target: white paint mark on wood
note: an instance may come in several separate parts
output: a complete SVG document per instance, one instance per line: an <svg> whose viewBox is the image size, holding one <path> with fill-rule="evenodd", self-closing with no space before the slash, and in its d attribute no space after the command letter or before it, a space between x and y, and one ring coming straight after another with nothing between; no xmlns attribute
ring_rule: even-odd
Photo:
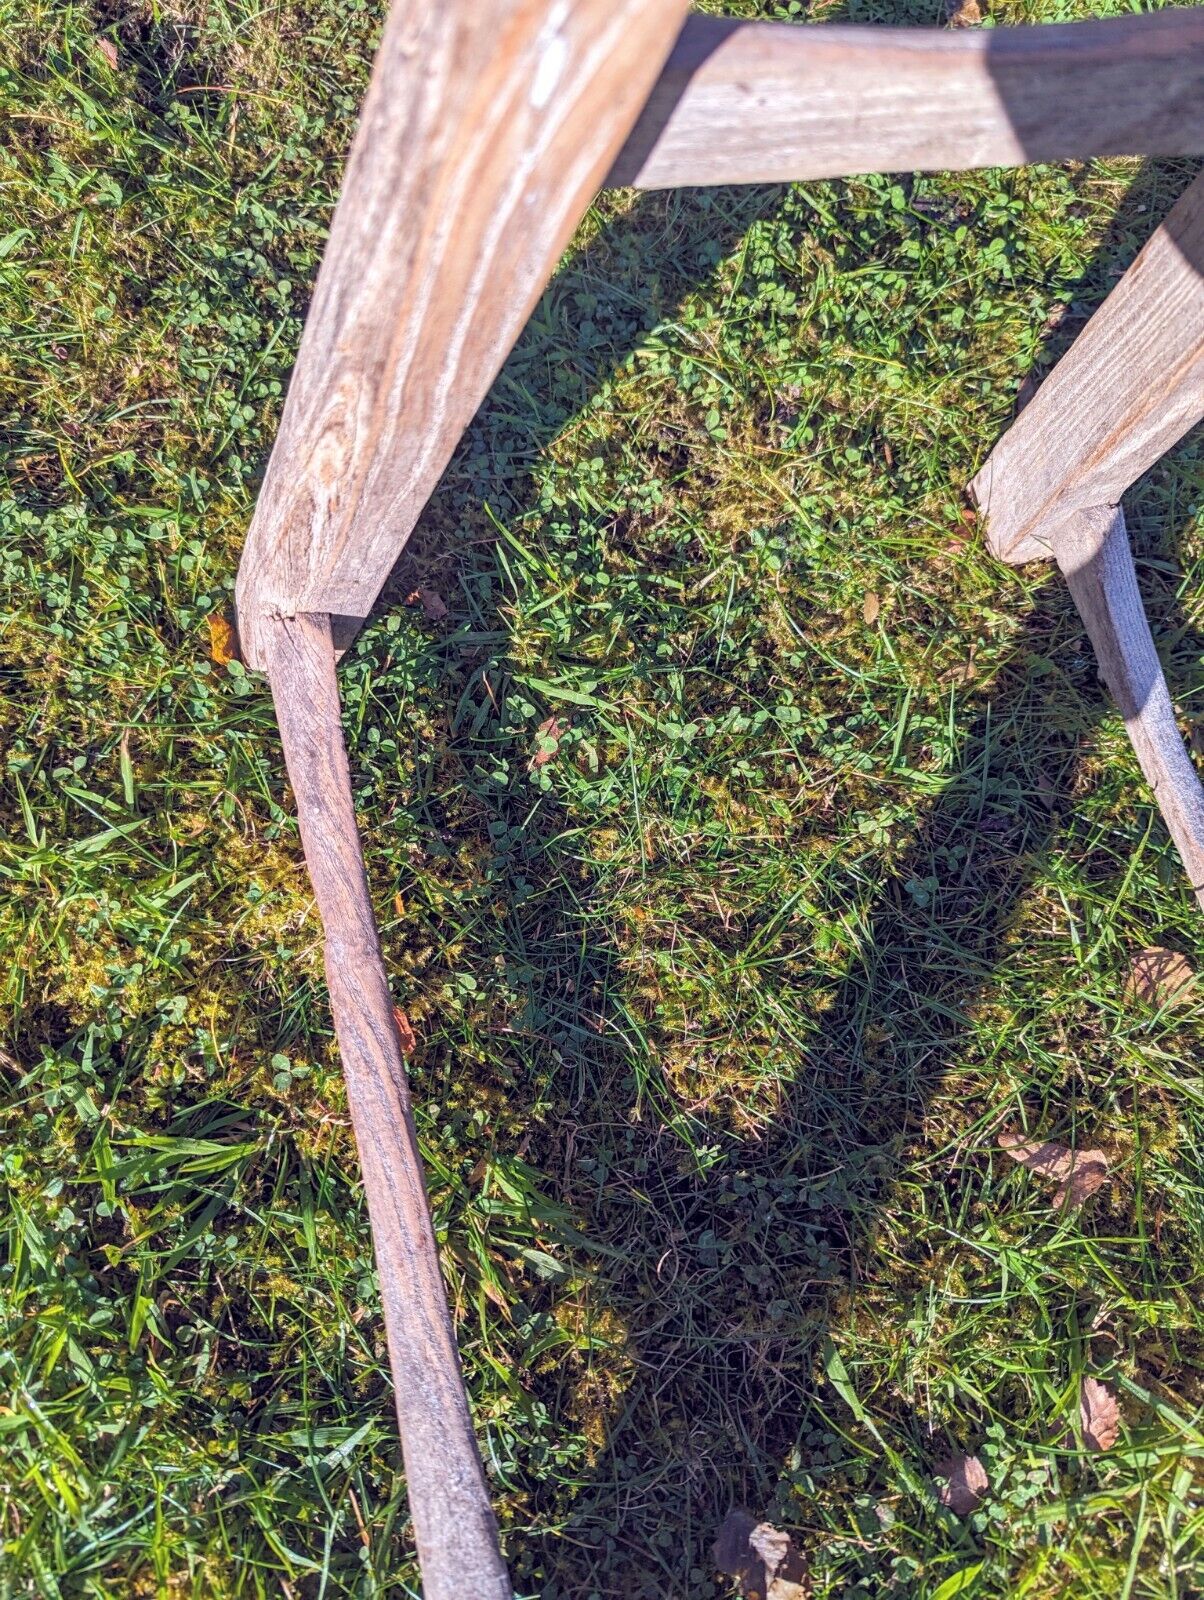
<svg viewBox="0 0 1204 1600"><path fill-rule="evenodd" d="M546 23L543 35L536 45L537 63L530 93L530 105L537 110L543 109L549 102L567 67L570 48L569 41L562 31L567 20L568 6L562 3L555 8Z"/></svg>

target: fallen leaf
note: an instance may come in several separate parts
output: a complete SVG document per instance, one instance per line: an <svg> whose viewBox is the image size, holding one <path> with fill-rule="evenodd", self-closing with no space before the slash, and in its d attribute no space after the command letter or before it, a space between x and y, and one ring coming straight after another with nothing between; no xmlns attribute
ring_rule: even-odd
<svg viewBox="0 0 1204 1600"><path fill-rule="evenodd" d="M1057 809L1058 801L1058 792L1045 770L1038 767L1036 775L1035 792L1042 805L1051 812Z"/></svg>
<svg viewBox="0 0 1204 1600"><path fill-rule="evenodd" d="M1092 1378L1084 1378L1080 1391L1080 1416L1084 1445L1092 1451L1106 1451L1114 1445L1119 1435L1120 1415L1116 1394L1107 1384Z"/></svg>
<svg viewBox="0 0 1204 1600"><path fill-rule="evenodd" d="M881 607L879 595L871 590L864 595L862 610L863 619L866 625L872 625L878 618Z"/></svg>
<svg viewBox="0 0 1204 1600"><path fill-rule="evenodd" d="M231 662L241 660L237 635L231 616L227 611L211 613L207 619L210 641L210 654L213 661L219 665L227 665Z"/></svg>
<svg viewBox="0 0 1204 1600"><path fill-rule="evenodd" d="M977 0L947 0L946 11L946 19L951 27L969 27L979 25L982 21L982 13Z"/></svg>
<svg viewBox="0 0 1204 1600"><path fill-rule="evenodd" d="M427 619L431 621L440 621L447 617L449 609L438 592L428 587L421 587L409 593L406 603L410 605L420 604Z"/></svg>
<svg viewBox="0 0 1204 1600"><path fill-rule="evenodd" d="M959 1516L967 1516L976 1509L989 1487L989 1479L978 1457L955 1453L933 1467L933 1478L941 1480L938 1490L940 1503Z"/></svg>
<svg viewBox="0 0 1204 1600"><path fill-rule="evenodd" d="M736 1579L745 1600L807 1600L811 1591L806 1565L788 1533L766 1522L759 1523L746 1511L737 1509L730 1512L720 1529L713 1548L713 1559L718 1569Z"/></svg>
<svg viewBox="0 0 1204 1600"><path fill-rule="evenodd" d="M568 728L568 723L560 717L553 715L545 720L537 730L537 749L531 760L531 768L538 768L550 762L558 752L559 744Z"/></svg>
<svg viewBox="0 0 1204 1600"><path fill-rule="evenodd" d="M116 70L118 66L118 53L116 45L110 40L106 38L97 38L96 43L97 47L112 69Z"/></svg>
<svg viewBox="0 0 1204 1600"><path fill-rule="evenodd" d="M978 819L976 824L978 831L988 834L998 835L1007 833L1011 826L1010 820L1007 816L996 813L984 813Z"/></svg>
<svg viewBox="0 0 1204 1600"><path fill-rule="evenodd" d="M417 1048L417 1039L409 1019L403 1010L395 1004L393 1008L393 1017L400 1047L403 1056L409 1056L414 1054Z"/></svg>
<svg viewBox="0 0 1204 1600"><path fill-rule="evenodd" d="M1187 998L1187 991L1195 975L1191 963L1180 952L1155 946L1142 949L1133 957L1125 990L1125 999L1159 1007L1174 1007Z"/></svg>
<svg viewBox="0 0 1204 1600"><path fill-rule="evenodd" d="M1032 1141L1017 1133L1005 1131L998 1136L999 1146L1013 1159L1030 1171L1059 1184L1051 1203L1056 1210L1065 1207L1076 1208L1101 1187L1108 1175L1109 1163L1106 1155L1102 1150L1073 1151L1054 1141Z"/></svg>

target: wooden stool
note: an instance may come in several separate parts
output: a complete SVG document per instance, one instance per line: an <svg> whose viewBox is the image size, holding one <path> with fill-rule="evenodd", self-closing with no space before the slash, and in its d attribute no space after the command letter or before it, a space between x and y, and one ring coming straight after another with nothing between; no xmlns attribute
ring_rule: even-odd
<svg viewBox="0 0 1204 1600"><path fill-rule="evenodd" d="M271 459L239 569L237 600L243 658L268 673L325 940L327 975L372 1224L415 1534L428 1600L499 1600L511 1594L475 1444L440 1274L391 1001L357 835L335 673L336 657L368 615L416 520L597 189L606 182L646 187L829 178L876 171L961 168L1117 154L1185 155L1204 151L1204 10L1175 10L1099 23L957 32L746 23L686 15L682 0L401 0L393 0ZM1199 181L1181 201L973 481L992 549L1002 560L1057 559L1079 608L1197 893L1204 899L1204 798L1179 736L1140 600L1118 500L1127 486L1204 412L1204 187Z"/></svg>

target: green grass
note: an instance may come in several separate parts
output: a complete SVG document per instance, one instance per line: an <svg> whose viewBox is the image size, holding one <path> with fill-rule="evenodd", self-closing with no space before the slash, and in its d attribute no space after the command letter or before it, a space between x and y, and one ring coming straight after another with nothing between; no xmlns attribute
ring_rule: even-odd
<svg viewBox="0 0 1204 1600"><path fill-rule="evenodd" d="M1011 416L1022 378L1056 359L1191 174L1191 163L1123 163L604 199L589 219L444 479L386 595L340 671L359 809L394 988L420 1039L412 1083L464 1362L508 1554L523 1596L720 1596L709 1543L733 1502L792 1529L823 1597L1184 1597L1204 1592L1203 999L1157 1015L1124 996L1128 959L1147 943L1199 951L1197 910L1060 582L1048 570L1005 570L984 555L962 489ZM4 1264L0 1272L0 1596L372 1596L417 1592L368 1233L320 967L319 944L267 692L241 669L210 663L205 619L225 604L296 345L380 11L352 0L0 2L0 413L8 443L0 508ZM1127 501L1141 578L1183 725L1204 727L1204 441L1198 431L1152 470ZM1114 1179L1067 1219L993 1143L1004 1123L1110 1152ZM1054 1446L1086 1373L1117 1387L1125 1431L1105 1457ZM961 1521L936 1504L929 1470L952 1446L978 1450L993 1483L982 1511ZM935 22L932 8L871 5L857 20ZM440 623L404 600L423 584L448 605ZM563 719L555 758L532 764L548 717ZM1073 14L1018 4L996 21Z"/></svg>

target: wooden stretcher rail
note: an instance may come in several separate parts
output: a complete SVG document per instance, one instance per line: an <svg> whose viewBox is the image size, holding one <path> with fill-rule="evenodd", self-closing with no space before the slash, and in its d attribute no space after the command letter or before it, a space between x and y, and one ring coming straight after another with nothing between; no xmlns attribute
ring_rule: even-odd
<svg viewBox="0 0 1204 1600"><path fill-rule="evenodd" d="M1119 154L1186 155L1204 152L1204 7L1083 23L956 31L746 22L691 15L645 108L610 172L608 183L644 188L820 179L874 172L961 169Z"/></svg>

